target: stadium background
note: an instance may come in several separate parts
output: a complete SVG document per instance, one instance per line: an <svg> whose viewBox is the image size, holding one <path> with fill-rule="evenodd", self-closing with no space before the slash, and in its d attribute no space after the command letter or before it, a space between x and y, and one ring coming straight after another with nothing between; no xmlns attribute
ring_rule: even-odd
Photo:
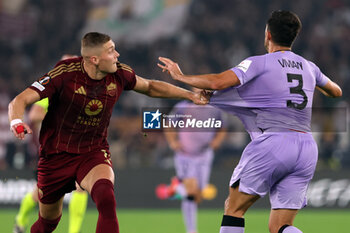
<svg viewBox="0 0 350 233"><path fill-rule="evenodd" d="M34 181L32 170L36 167L37 158L36 147L29 137L24 143L15 140L9 131L7 116L7 105L13 97L54 66L63 54L80 54L80 37L88 31L100 31L111 35L121 56L118 60L131 66L141 77L164 80L178 85L156 67L158 56L167 56L179 62L184 73L200 73L220 72L236 65L247 56L265 53L263 45L265 22L271 11L277 9L288 9L297 13L302 20L303 28L293 48L295 52L316 63L324 73L340 84L343 90L343 98L335 100L326 98L316 92L314 100L313 133L319 145L319 161L315 178L309 190L309 208L322 213L322 208L335 209L336 213L344 213L349 217L350 195L350 156L348 108L350 95L346 92L350 86L350 0L308 0L285 1L271 0L260 1L246 0L217 1L203 0L64 0L56 1L34 0L0 0L0 209L8 212L5 216L13 217L23 195L32 188ZM141 131L141 107L172 107L177 101L171 100L152 99L132 92L124 92L115 109L110 125L109 138L114 166L117 176L117 200L119 208L178 208L180 203L156 200L153 188L160 183L168 183L170 178L174 174L172 153L161 133L148 133L146 138ZM219 188L218 196L212 201L203 203L203 207L218 210L216 216L219 224L224 199L227 194L227 184L232 171L249 138L236 118L229 118L228 128L229 132L223 145L216 153L211 181ZM268 200L262 199L255 208L268 210ZM12 226L13 222L0 218L0 226Z"/></svg>

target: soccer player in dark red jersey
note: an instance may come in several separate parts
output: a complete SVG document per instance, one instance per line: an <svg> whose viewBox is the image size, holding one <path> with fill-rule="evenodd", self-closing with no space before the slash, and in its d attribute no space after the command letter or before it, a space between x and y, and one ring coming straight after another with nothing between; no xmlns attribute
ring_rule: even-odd
<svg viewBox="0 0 350 233"><path fill-rule="evenodd" d="M50 71L13 99L9 106L9 118L14 135L19 139L24 139L25 131L29 133L33 132L28 125L22 121L25 107L43 98L49 97L49 109L42 123L40 135L40 155L38 167L39 218L31 228L31 233L51 232L55 229L61 217L63 200L64 195L75 189L75 180L84 189L88 191L95 203L99 212L96 233L118 233L119 229L116 214L116 202L114 194L114 178L107 139L107 130L114 105L124 90L133 90L152 97L188 99L197 104L206 104L207 100L199 94L174 86L165 82L145 79L135 74L132 68L118 61L119 54L115 48L115 44L108 35L95 32L90 32L83 37L81 45L81 57L61 61Z"/></svg>

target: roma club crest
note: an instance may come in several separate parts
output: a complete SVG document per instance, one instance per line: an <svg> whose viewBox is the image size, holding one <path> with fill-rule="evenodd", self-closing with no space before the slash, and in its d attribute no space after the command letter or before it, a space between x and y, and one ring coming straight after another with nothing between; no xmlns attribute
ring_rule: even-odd
<svg viewBox="0 0 350 233"><path fill-rule="evenodd" d="M106 88L108 90L106 90L108 95L113 96L115 96L117 92L117 85L115 83L111 82Z"/></svg>

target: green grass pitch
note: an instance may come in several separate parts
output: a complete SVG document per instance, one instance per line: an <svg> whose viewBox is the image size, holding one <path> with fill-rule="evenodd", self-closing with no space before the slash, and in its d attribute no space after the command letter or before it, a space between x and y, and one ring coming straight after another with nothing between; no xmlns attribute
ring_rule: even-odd
<svg viewBox="0 0 350 233"><path fill-rule="evenodd" d="M117 209L120 226L120 233L185 233L180 209ZM297 215L295 226L299 227L305 233L349 233L350 210L313 210L307 209L302 211ZM199 233L218 233L222 216L222 209L199 209L198 219ZM252 209L247 212L246 217L246 233L268 233L268 227L267 227L269 212L268 210L260 210ZM16 209L0 209L0 233L10 233L12 230ZM88 209L83 224L82 233L91 233L95 232L97 217L97 211L93 209ZM68 222L68 211L64 209L62 219L55 233L66 233ZM31 218L32 223L36 219L37 213L32 213Z"/></svg>

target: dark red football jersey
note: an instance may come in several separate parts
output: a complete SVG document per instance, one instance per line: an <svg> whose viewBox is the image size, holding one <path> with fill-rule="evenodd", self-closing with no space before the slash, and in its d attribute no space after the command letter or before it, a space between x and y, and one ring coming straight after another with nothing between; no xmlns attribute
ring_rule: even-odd
<svg viewBox="0 0 350 233"><path fill-rule="evenodd" d="M123 90L129 90L133 89L136 83L136 77L133 69L124 64L118 63L118 68L116 72L108 75L101 80L94 80L90 78L84 70L82 57L60 61L54 69L49 72L32 84L30 88L38 92L41 98L49 97L49 106L47 114L43 120L39 139L41 146L41 153L47 155L64 151L70 153L84 153L99 149L108 148L107 137L107 130L114 106Z"/></svg>

